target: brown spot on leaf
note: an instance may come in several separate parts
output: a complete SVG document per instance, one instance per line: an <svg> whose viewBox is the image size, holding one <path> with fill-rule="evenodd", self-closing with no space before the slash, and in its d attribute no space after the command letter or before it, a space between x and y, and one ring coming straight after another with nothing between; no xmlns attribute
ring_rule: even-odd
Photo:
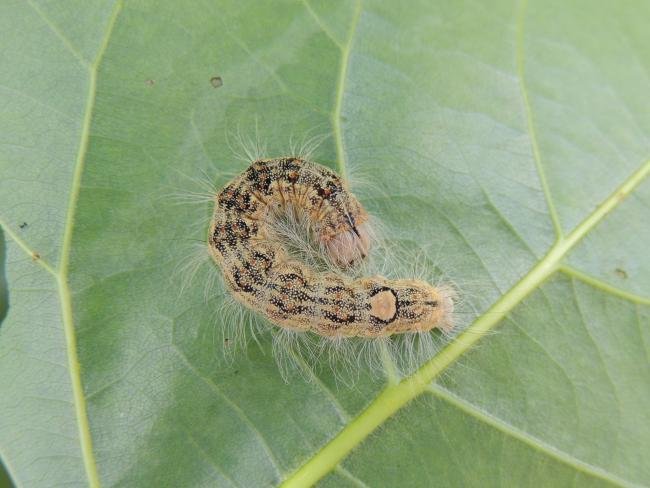
<svg viewBox="0 0 650 488"><path fill-rule="evenodd" d="M620 278L622 279L626 279L628 278L628 274L627 273L624 269L620 268L616 268L615 270L615 274Z"/></svg>
<svg viewBox="0 0 650 488"><path fill-rule="evenodd" d="M214 88L218 88L222 86L223 85L223 81L221 77L219 76L215 76L210 79L210 83Z"/></svg>

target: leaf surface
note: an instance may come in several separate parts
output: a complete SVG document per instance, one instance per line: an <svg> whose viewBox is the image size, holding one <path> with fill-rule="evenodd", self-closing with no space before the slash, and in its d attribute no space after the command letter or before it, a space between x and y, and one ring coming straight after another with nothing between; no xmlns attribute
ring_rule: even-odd
<svg viewBox="0 0 650 488"><path fill-rule="evenodd" d="M320 480L323 486L643 485L649 483L650 421L650 265L645 244L650 241L650 105L649 6L550 1L471 3L322 2L58 2L12 0L0 6L0 62L6 69L0 87L0 222L4 238L0 282L8 285L6 316L0 324L0 457L15 481L24 486L233 486L306 485ZM218 186L246 166L233 156L236 136L267 141L269 155L286 154L290 141L328 134L314 158L354 178L369 180L356 191L366 207L385 223L387 237L401 249L424 249L424 261L454 282L477 313L459 317L466 332L398 384L363 372L353 388L339 386L327 368L303 371L313 380L284 383L272 356L268 334L230 365L221 362L222 296L202 297L212 264L206 263L182 294L177 268L188 262L193 243L204 240L211 205L178 206L169 197L206 171Z"/></svg>

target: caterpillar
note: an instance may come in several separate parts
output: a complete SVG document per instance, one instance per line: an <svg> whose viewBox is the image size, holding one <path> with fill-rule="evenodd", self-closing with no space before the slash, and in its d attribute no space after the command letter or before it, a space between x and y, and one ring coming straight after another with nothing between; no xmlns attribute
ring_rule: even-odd
<svg viewBox="0 0 650 488"><path fill-rule="evenodd" d="M412 332L427 332L434 328L448 330L453 326L454 294L445 287L436 287L417 279L390 280L381 276L355 278L345 273L367 258L372 246L368 214L340 177L328 168L300 157L281 157L270 159L258 159L214 196L214 209L207 240L210 255L222 271L225 283L232 296L243 305L267 318L272 324L287 331L311 332L323 337L334 338L358 337L379 338ZM292 255L273 227L277 215L296 213L304 216L323 255L333 266L330 270L318 270Z"/></svg>

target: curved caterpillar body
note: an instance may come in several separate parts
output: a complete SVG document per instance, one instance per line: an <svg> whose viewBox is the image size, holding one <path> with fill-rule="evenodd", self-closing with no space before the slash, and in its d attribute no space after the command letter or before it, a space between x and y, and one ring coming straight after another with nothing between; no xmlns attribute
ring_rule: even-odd
<svg viewBox="0 0 650 488"><path fill-rule="evenodd" d="M384 337L407 332L425 332L437 327L450 328L453 303L452 294L420 280L391 280L378 276L354 279L332 271L318 271L292 256L273 228L274 217L284 212L301 212L311 224L313 235L328 258L337 267L345 269L365 258L370 248L368 215L337 174L327 168L301 158L285 157L254 161L247 170L230 182L215 197L215 206L208 237L210 254L222 270L227 286L238 301L268 318L275 325L292 331L310 331L325 337Z"/></svg>

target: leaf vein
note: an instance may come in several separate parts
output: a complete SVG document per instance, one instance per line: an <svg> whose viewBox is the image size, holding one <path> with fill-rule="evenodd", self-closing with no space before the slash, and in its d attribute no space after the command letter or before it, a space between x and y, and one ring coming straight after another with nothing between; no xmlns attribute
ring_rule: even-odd
<svg viewBox="0 0 650 488"><path fill-rule="evenodd" d="M343 467L339 465L336 469L337 472L350 481L361 488L369 488L369 486L364 482L349 471Z"/></svg>
<svg viewBox="0 0 650 488"><path fill-rule="evenodd" d="M68 37L64 35L60 28L52 22L42 9L35 4L32 0L27 0L27 3L45 23L53 34L59 39L67 50L85 67L89 69L92 69L90 62L86 60L72 43Z"/></svg>
<svg viewBox="0 0 650 488"><path fill-rule="evenodd" d="M645 305L650 305L650 297L641 296L617 287L599 279L589 275L569 265L562 265L560 271L572 278L580 281L592 287L613 295L636 304Z"/></svg>
<svg viewBox="0 0 650 488"><path fill-rule="evenodd" d="M288 351L296 363L315 383L321 390L325 396L329 399L332 404L332 406L340 420L344 422L349 422L351 419L349 415L342 406L331 390L328 388L316 374L311 366L299 355L292 350Z"/></svg>
<svg viewBox="0 0 650 488"><path fill-rule="evenodd" d="M535 164L546 201L551 219L558 238L560 238L563 234L559 218L552 199L550 190L542 164L540 148L535 127L532 109L525 81L524 40L525 16L526 16L527 0L520 0L516 22L516 68L524 111Z"/></svg>
<svg viewBox="0 0 650 488"><path fill-rule="evenodd" d="M191 363L184 353L178 347L174 346L179 356L191 372L202 381L228 405L248 428L256 435L260 444L278 477L281 477L281 472L280 465L264 436L241 408L228 397L218 386L212 379L205 376Z"/></svg>
<svg viewBox="0 0 650 488"><path fill-rule="evenodd" d="M336 98L334 109L332 113L332 124L334 133L339 173L342 175L346 175L346 160L344 144L341 125L342 110L344 94L344 88L347 81L347 75L349 67L349 58L358 24L362 10L362 0L357 0L353 16L348 34L348 38L342 49L339 71L339 75L337 83Z"/></svg>
<svg viewBox="0 0 650 488"><path fill-rule="evenodd" d="M536 437L509 424L455 395L439 385L435 384L428 387L426 391L456 407L466 414L475 418L532 448L560 462L588 475L602 480L621 485L631 485L632 483L608 472L602 468L593 465L579 459L564 451L560 450Z"/></svg>
<svg viewBox="0 0 650 488"><path fill-rule="evenodd" d="M309 14L314 20L318 25L325 35L338 47L343 50L344 46L336 39L329 29L322 20L316 13L311 5L308 0L300 0Z"/></svg>
<svg viewBox="0 0 650 488"><path fill-rule="evenodd" d="M184 426L186 430L185 434L190 442L199 452L204 459L207 464L220 476L224 478L230 484L236 487L241 486L233 480L219 465L217 465L207 452L203 448L195 438L189 433L189 429Z"/></svg>
<svg viewBox="0 0 650 488"><path fill-rule="evenodd" d="M570 280L573 298L583 327L597 355L612 392L616 400L615 404L617 415L616 423L620 426L620 424L623 413L620 408L621 400L617 390L616 384L609 373L603 354L597 342L588 326L588 322L584 314L577 292L575 284L575 280ZM611 450L609 454L613 457L615 449L618 449L620 442L620 427L616 431L615 438L613 443L608 442L608 446ZM610 414L607 418L611 418Z"/></svg>
<svg viewBox="0 0 650 488"><path fill-rule="evenodd" d="M9 237L29 256L37 263L41 266L50 274L56 278L58 278L58 272L50 265L48 261L42 258L36 251L32 250L26 242L18 236L18 234L11 229L1 218L0 221L0 226Z"/></svg>
<svg viewBox="0 0 650 488"><path fill-rule="evenodd" d="M96 462L93 452L92 441L77 351L77 346L72 307L72 301L68 277L70 255L76 208L80 192L81 182L89 140L90 128L96 95L98 67L102 61L115 25L123 4L122 0L118 0L114 5L105 33L93 63L89 67L89 84L82 127L80 145L75 164L70 196L65 223L57 283L61 300L62 318L67 352L69 373L71 378L75 411L80 439L80 447L88 482L91 487L100 487L100 482Z"/></svg>

